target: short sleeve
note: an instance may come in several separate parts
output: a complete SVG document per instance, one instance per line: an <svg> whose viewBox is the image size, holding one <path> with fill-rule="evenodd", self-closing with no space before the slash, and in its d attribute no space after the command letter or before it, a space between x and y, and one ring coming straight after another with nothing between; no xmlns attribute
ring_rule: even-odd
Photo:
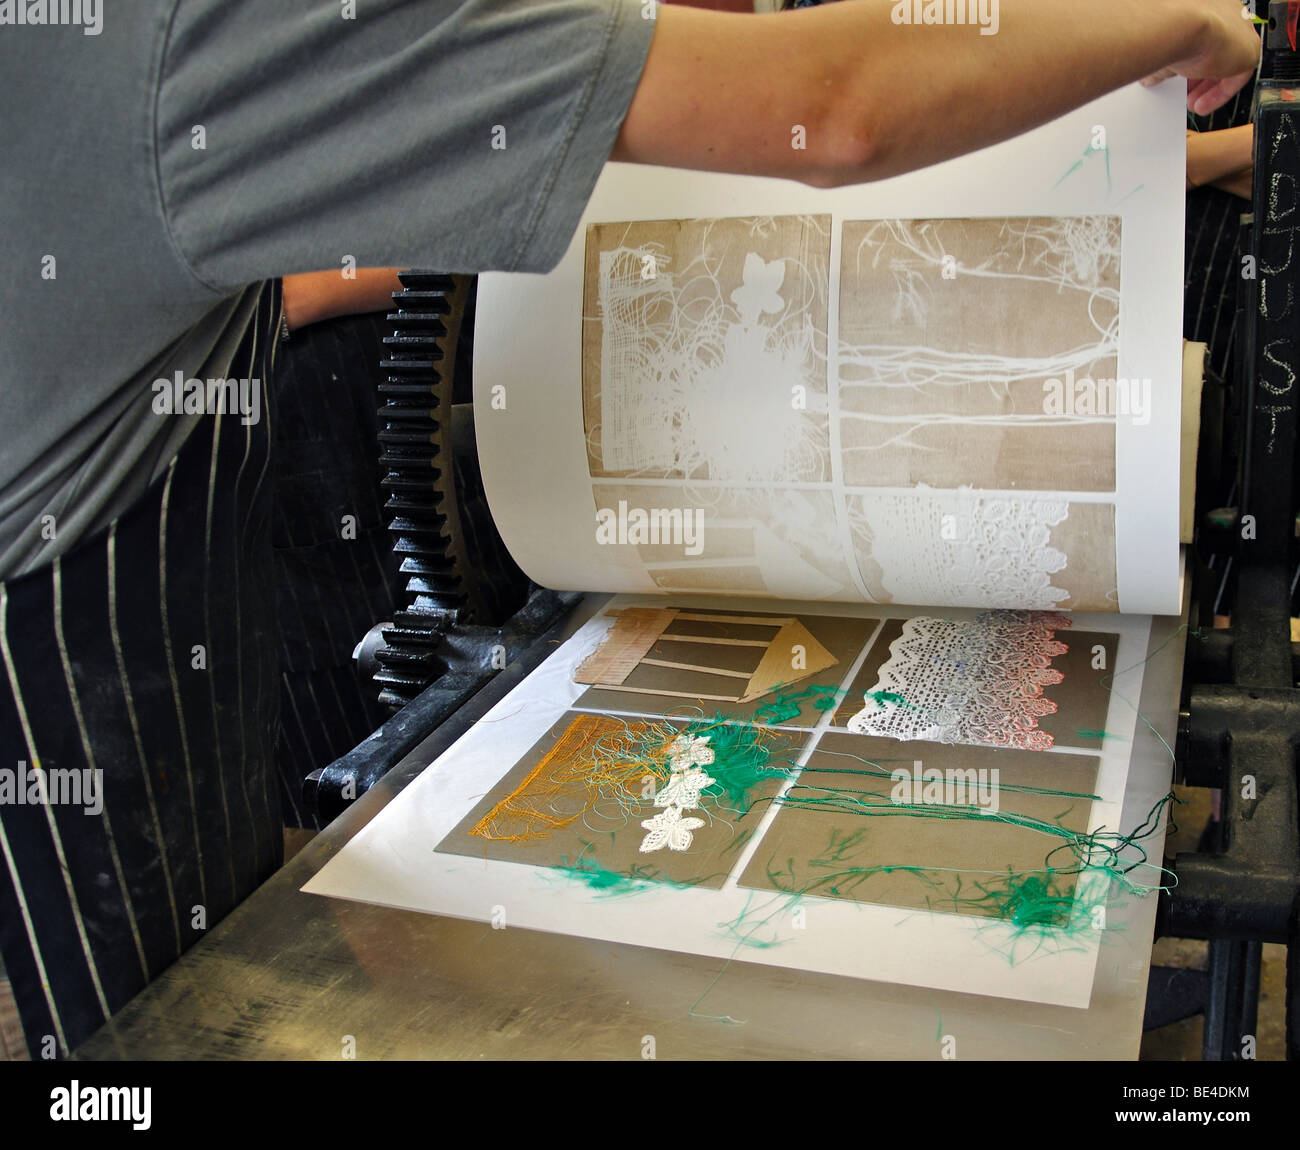
<svg viewBox="0 0 1300 1150"><path fill-rule="evenodd" d="M426 266L445 271L546 271L560 261L617 135L641 75L654 27L654 5L640 0L267 0L178 0L161 62L155 125L160 192L172 239L195 275L219 291L282 274L347 266Z"/></svg>

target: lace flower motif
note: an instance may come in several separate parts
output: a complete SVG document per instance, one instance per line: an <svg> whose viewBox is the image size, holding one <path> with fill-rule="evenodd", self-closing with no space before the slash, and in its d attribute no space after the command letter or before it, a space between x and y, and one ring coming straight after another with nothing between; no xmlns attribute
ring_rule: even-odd
<svg viewBox="0 0 1300 1150"><path fill-rule="evenodd" d="M705 825L704 820L692 817L683 817L682 810L679 806L670 806L664 811L640 823L648 832L640 847L642 853L652 852L667 845L670 850L683 851L690 847L693 837L692 831Z"/></svg>
<svg viewBox="0 0 1300 1150"><path fill-rule="evenodd" d="M683 812L700 806L701 792L717 781L701 768L715 762L715 752L709 745L709 736L678 735L667 746L671 772L669 780L655 795L654 804L667 809L640 824L648 832L640 847L642 854L658 850L666 845L671 850L683 851L690 847L693 830L705 825L703 820L691 817L683 818Z"/></svg>
<svg viewBox="0 0 1300 1150"><path fill-rule="evenodd" d="M700 804L701 791L717 781L697 767L692 766L688 771L673 774L667 783L655 796L654 805L658 807L678 806L683 810L696 809Z"/></svg>
<svg viewBox="0 0 1300 1150"><path fill-rule="evenodd" d="M678 735L667 746L670 762L670 771L675 772L682 771L695 766L707 766L715 761L715 752L709 745L709 736Z"/></svg>

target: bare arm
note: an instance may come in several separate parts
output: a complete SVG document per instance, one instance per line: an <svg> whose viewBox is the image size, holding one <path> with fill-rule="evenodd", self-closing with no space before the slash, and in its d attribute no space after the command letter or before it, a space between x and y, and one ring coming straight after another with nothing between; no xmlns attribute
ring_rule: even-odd
<svg viewBox="0 0 1300 1150"><path fill-rule="evenodd" d="M290 330L296 330L328 318L384 310L393 306L391 296L393 292L403 290L395 269L356 269L355 278L345 279L338 269L326 271L283 276L282 298L286 321Z"/></svg>
<svg viewBox="0 0 1300 1150"><path fill-rule="evenodd" d="M1187 132L1187 178L1189 188L1210 184L1250 199L1253 170L1253 125L1246 124L1237 127L1215 131Z"/></svg>
<svg viewBox="0 0 1300 1150"><path fill-rule="evenodd" d="M848 0L811 9L765 15L728 14L677 6L660 6L650 54L611 158L626 161L784 177L822 187L867 181L928 165L1019 134L1126 83L1167 72L1196 77L1229 77L1238 88L1255 64L1260 41L1235 0L1000 0L997 34L982 36L977 25L897 25L890 19L895 0ZM1201 103L1218 98L1219 89L1195 89ZM794 147L801 126L806 147Z"/></svg>
<svg viewBox="0 0 1300 1150"><path fill-rule="evenodd" d="M1215 187L1247 200L1251 200L1253 196L1253 168L1247 168L1212 181Z"/></svg>

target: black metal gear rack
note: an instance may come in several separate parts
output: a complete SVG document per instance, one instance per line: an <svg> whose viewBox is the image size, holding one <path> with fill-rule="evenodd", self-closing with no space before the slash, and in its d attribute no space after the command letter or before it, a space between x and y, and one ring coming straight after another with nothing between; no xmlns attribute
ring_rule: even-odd
<svg viewBox="0 0 1300 1150"><path fill-rule="evenodd" d="M449 667L438 651L443 636L454 623L499 623L513 614L526 599L528 581L507 553L488 512L473 439L472 408L456 401L469 398L469 380L462 369L468 366L469 334L461 344L466 315L472 316L475 278L410 269L399 274L404 290L393 295L397 309L388 316L394 332L384 340L387 356L381 365L387 377L380 387L380 462L386 473L381 482L390 532L405 582L403 605L383 632L384 643L375 652L380 701L394 708L406 705Z"/></svg>

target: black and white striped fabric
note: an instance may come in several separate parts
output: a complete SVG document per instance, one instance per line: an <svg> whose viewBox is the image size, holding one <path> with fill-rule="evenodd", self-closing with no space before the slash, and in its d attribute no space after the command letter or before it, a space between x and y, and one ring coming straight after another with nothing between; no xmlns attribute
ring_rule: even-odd
<svg viewBox="0 0 1300 1150"><path fill-rule="evenodd" d="M367 738L390 715L356 675L350 654L373 624L393 618L395 590L403 584L384 518L380 493L377 386L382 377L384 313L334 318L299 330L277 350L274 386L276 419L273 438L275 583L280 645L281 722L277 753L286 826L317 827L315 814L304 806L301 791L305 775L343 755Z"/></svg>
<svg viewBox="0 0 1300 1150"><path fill-rule="evenodd" d="M278 285L267 285L229 375L261 380L263 417L248 425L236 414L205 416L158 484L107 529L47 566L0 586L0 769L43 772L49 798L57 798L53 771L102 772L102 811L88 814L91 803L7 802L0 805L0 943L32 1056L61 1056L77 1045L269 876L282 859L281 809L274 764L279 688L271 539L270 396L267 390L279 304Z"/></svg>

